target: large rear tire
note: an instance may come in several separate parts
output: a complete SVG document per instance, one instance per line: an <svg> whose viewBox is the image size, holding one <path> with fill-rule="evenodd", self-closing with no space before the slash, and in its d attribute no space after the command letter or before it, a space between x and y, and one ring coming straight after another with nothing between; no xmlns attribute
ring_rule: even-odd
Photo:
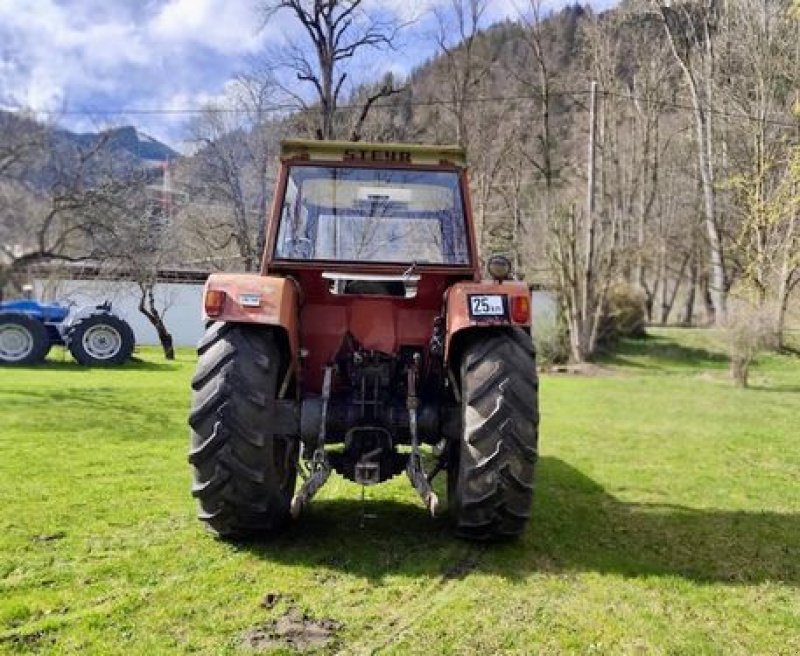
<svg viewBox="0 0 800 656"><path fill-rule="evenodd" d="M461 382L462 436L452 447L448 486L457 535L468 539L485 540L517 536L523 532L530 517L533 497L535 469L538 453L538 384L532 340L527 332L514 328L475 336L462 351L460 374Z"/></svg>
<svg viewBox="0 0 800 656"><path fill-rule="evenodd" d="M0 364L10 364L21 365L38 363L44 360L51 347L50 339L45 326L39 321L22 313L2 313L0 317Z"/></svg>
<svg viewBox="0 0 800 656"><path fill-rule="evenodd" d="M199 502L199 517L215 533L222 537L236 538L275 533L286 524L295 487L299 444L296 436L280 435L273 432L274 404L282 362L275 334L269 328L217 322L210 325L198 347L199 360L192 385L194 391L190 415L191 441L189 460L194 469L193 495Z"/></svg>

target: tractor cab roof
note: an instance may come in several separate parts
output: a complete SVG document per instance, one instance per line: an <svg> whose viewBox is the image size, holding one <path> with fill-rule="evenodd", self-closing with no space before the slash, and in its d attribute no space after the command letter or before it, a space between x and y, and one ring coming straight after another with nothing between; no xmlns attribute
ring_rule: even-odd
<svg viewBox="0 0 800 656"><path fill-rule="evenodd" d="M281 159L286 160L297 159L323 162L327 163L340 162L352 164L374 164L378 166L389 164L400 165L453 166L461 168L466 167L466 155L463 147L448 145L430 145L341 141L329 141L289 139L281 141Z"/></svg>

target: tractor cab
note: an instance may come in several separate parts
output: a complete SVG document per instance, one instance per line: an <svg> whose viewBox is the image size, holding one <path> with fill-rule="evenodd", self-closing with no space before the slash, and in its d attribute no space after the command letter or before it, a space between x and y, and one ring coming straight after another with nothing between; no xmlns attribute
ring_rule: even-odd
<svg viewBox="0 0 800 656"><path fill-rule="evenodd" d="M378 168L348 163L325 164L300 160L287 162L277 233L272 253L274 260L305 262L316 261L355 265L358 269L365 264L394 265L401 264L440 265L464 268L472 264L461 184L461 171L453 165L439 165L435 168L419 166L415 168Z"/></svg>

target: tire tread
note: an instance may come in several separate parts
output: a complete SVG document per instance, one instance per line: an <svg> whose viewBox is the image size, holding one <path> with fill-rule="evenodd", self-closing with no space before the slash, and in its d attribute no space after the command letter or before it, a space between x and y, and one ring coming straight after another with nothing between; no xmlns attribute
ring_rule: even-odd
<svg viewBox="0 0 800 656"><path fill-rule="evenodd" d="M538 382L536 376L534 349L529 335L520 329L507 329L479 335L463 349L461 363L462 399L464 427L457 466L451 475L456 476L453 501L456 532L461 537L477 540L490 540L518 536L524 531L531 514L538 443Z"/></svg>
<svg viewBox="0 0 800 656"><path fill-rule="evenodd" d="M291 440L296 455L295 437L275 435L271 429L279 363L278 341L272 331L262 327L214 322L208 328L198 347L198 364L192 381L193 395L188 421L191 428L191 442L188 458L194 469L193 495L199 503L198 517L218 536L233 539L277 531L288 522L290 500L294 490L294 471L279 472L273 460L273 448L277 439Z"/></svg>

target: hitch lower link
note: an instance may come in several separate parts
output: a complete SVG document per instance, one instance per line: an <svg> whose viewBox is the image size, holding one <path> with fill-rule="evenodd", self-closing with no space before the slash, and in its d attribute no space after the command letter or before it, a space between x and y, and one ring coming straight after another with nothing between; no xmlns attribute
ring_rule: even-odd
<svg viewBox="0 0 800 656"><path fill-rule="evenodd" d="M321 421L318 436L317 446L312 457L310 474L305 480L291 501L290 510L291 515L294 519L298 518L305 506L309 504L311 500L327 481L330 476L332 469L324 449L325 442L328 404L330 396L333 366L325 367L322 392L322 404Z"/></svg>
<svg viewBox="0 0 800 656"><path fill-rule="evenodd" d="M311 459L310 473L292 499L290 508L291 516L296 519L328 480L332 471L332 467L325 452L327 413L330 396L333 367L328 365L324 371L322 398L321 420L316 448ZM407 408L409 415L409 425L411 440L411 450L406 467L407 476L429 512L435 517L439 506L439 500L430 483L431 479L424 470L419 444L417 424L417 410L419 402L416 392L419 356L416 356L413 365L408 368L407 389Z"/></svg>
<svg viewBox="0 0 800 656"><path fill-rule="evenodd" d="M430 481L423 468L419 444L417 425L417 410L419 402L416 392L416 384L420 357L415 353L413 365L408 368L407 389L408 393L407 400L407 407L409 414L409 426L411 438L411 451L406 468L406 472L412 485L433 517L436 516L439 504L438 497L432 488Z"/></svg>

